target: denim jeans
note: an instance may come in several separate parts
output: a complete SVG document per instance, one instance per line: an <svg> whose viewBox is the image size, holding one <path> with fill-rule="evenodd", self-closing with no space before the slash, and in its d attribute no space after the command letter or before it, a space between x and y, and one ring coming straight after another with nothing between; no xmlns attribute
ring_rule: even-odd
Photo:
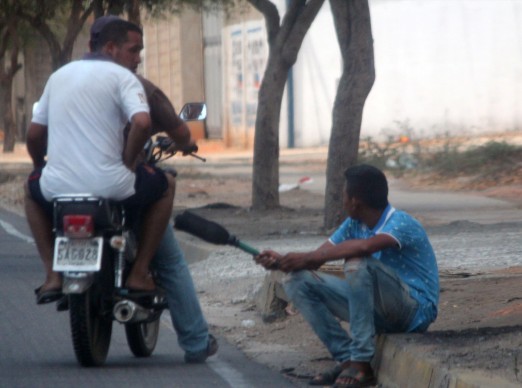
<svg viewBox="0 0 522 388"><path fill-rule="evenodd" d="M152 267L155 272L158 285L166 291L167 300L173 325L178 337L178 344L187 353L195 353L206 351L209 339L208 325L204 317L196 292L193 281L183 254L175 237L172 225L169 224L152 262Z"/></svg>
<svg viewBox="0 0 522 388"><path fill-rule="evenodd" d="M374 258L349 260L345 265L345 279L330 275L308 271L297 271L288 276L283 284L287 295L309 324L336 361L370 361L375 353L374 337L376 333L406 332L419 304L409 295L408 286L400 280L393 270ZM341 326L339 319L350 323L350 334Z"/></svg>

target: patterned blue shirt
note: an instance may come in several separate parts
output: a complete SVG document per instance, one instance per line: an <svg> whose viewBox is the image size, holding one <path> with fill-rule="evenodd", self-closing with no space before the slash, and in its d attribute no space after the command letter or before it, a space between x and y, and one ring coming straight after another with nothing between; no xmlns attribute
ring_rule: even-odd
<svg viewBox="0 0 522 388"><path fill-rule="evenodd" d="M388 248L373 254L372 257L382 262L396 271L401 280L409 286L410 294L420 305L408 331L425 330L429 324L436 319L439 294L439 280L437 263L434 252L424 229L418 221L404 211L397 210L388 205L375 227L371 229L363 223L348 217L328 240L335 245L350 239L367 239L378 234L388 234L397 241L397 246Z"/></svg>

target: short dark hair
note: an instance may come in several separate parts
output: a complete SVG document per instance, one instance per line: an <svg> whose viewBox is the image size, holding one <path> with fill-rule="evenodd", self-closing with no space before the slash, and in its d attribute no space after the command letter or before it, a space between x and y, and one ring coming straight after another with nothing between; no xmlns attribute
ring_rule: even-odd
<svg viewBox="0 0 522 388"><path fill-rule="evenodd" d="M134 23L121 19L111 21L104 26L96 36L91 35L91 47L92 51L96 52L102 49L108 41L112 41L118 46L119 46L128 41L128 32L133 31L143 35L142 29Z"/></svg>
<svg viewBox="0 0 522 388"><path fill-rule="evenodd" d="M344 173L346 180L346 188L348 197L353 197L358 199L368 206L375 209L384 209L388 204L388 187L387 180L383 172L377 168L370 165L363 164L350 167Z"/></svg>

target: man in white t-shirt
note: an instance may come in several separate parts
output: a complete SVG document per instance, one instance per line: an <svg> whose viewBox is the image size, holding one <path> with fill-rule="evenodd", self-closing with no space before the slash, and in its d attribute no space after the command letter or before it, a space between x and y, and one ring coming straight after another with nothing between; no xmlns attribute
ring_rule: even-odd
<svg viewBox="0 0 522 388"><path fill-rule="evenodd" d="M50 303L61 296L61 276L52 271L53 245L51 217L52 213L51 200L54 195L66 193L88 193L120 201L127 206L140 208L144 211L136 259L126 285L130 290L153 291L156 286L149 274L149 265L170 218L174 194L173 180L160 170L138 163L138 156L150 134L151 123L147 101L143 87L132 72L102 57L116 54L131 33L142 35L141 29L132 23L123 22L114 24L102 37L100 56L69 63L52 74L35 111L27 135L27 146L35 169L28 179L26 202L27 217L46 270L46 281L37 291L37 303ZM124 128L129 121L131 125L126 143L124 137Z"/></svg>

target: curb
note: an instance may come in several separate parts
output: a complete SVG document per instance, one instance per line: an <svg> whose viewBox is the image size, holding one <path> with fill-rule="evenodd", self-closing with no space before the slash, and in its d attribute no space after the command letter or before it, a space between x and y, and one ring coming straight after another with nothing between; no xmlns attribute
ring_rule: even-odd
<svg viewBox="0 0 522 388"><path fill-rule="evenodd" d="M416 388L420 387L431 388L489 388L493 387L514 388L519 386L498 377L487 376L481 371L457 369L448 369L429 357L430 346L415 345L413 337L415 335L382 335L378 337L375 364L379 383L385 387Z"/></svg>
<svg viewBox="0 0 522 388"><path fill-rule="evenodd" d="M376 351L372 364L378 378L379 386L385 388L487 388L495 387L510 388L521 387L498 376L487 375L485 371L473 369L449 368L443 365L443 360L439 360L430 355L437 347L436 343L422 345L416 342L424 334L383 334L377 336L376 345ZM273 271L266 275L261 289L256 301L256 307L265 322L270 322L282 314L282 301L289 302L281 285L283 274L278 271Z"/></svg>

